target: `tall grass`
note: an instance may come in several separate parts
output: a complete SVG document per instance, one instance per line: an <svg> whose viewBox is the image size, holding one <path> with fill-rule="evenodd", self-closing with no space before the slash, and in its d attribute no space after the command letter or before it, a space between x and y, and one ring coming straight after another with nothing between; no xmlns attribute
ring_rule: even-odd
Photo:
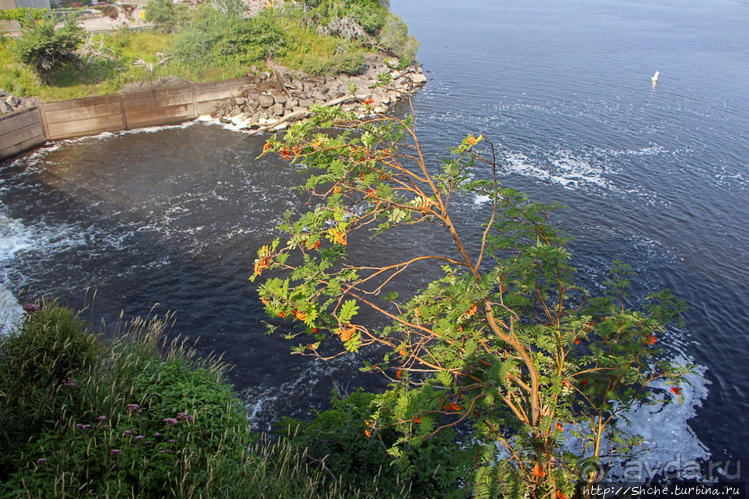
<svg viewBox="0 0 749 499"><path fill-rule="evenodd" d="M171 317L138 319L123 325L120 336L108 345L101 341L69 310L53 302L43 303L40 310L26 316L20 330L0 340L0 495L35 497L126 496L153 497L365 497L356 487L342 483L311 463L306 451L284 439L273 441L264 435L252 435L243 405L225 379L227 365L218 357L200 358L184 338L169 338L164 334Z"/></svg>

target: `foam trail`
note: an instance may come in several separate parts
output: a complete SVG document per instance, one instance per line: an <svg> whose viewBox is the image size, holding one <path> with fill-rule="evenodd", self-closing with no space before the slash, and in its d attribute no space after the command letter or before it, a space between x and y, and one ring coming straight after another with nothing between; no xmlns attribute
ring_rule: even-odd
<svg viewBox="0 0 749 499"><path fill-rule="evenodd" d="M644 439L641 445L634 448L629 456L612 456L606 479L612 481L634 482L639 483L648 481L659 475L680 479L708 479L712 478L699 475L699 463L708 461L711 455L708 449L698 438L689 426L688 421L696 415L698 409L707 396L709 383L704 376L707 368L703 366L696 366L695 373L686 376L688 383L681 386L684 401L680 403L669 392L670 387L660 380L651 384L650 389L657 392L659 401L651 405L638 405L625 412L619 427L622 432L629 435L640 435ZM565 436L569 436L564 445L565 449L580 456L581 450L581 442L572 436L572 431L566 427ZM692 363L683 357L678 357L673 361L682 366ZM609 454L610 442L602 442L602 454ZM669 476L675 472L678 476ZM590 455L589 448L585 454Z"/></svg>
<svg viewBox="0 0 749 499"><path fill-rule="evenodd" d="M0 261L12 259L17 253L29 249L33 247L33 235L24 226L20 221L9 217L0 212Z"/></svg>
<svg viewBox="0 0 749 499"><path fill-rule="evenodd" d="M703 377L707 367L697 365L697 371L687 376L688 384L682 385L683 403L673 400L667 385L661 380L652 385L652 389L665 391L665 400L662 404L638 406L627 415L629 423L622 428L626 433L639 434L645 438L641 447L633 453L632 459L626 462L615 463L610 472L611 477L628 481L646 481L658 474L678 473L677 479L710 479L715 477L704 477L699 475L699 461L709 461L710 453L707 448L697 437L688 424L688 420L696 416L697 410L707 397L709 382ZM686 364L686 359L678 359L679 363Z"/></svg>
<svg viewBox="0 0 749 499"><path fill-rule="evenodd" d="M11 292L7 290L5 286L0 286L0 337L8 334L16 329L20 325L23 314L23 310L16 298Z"/></svg>

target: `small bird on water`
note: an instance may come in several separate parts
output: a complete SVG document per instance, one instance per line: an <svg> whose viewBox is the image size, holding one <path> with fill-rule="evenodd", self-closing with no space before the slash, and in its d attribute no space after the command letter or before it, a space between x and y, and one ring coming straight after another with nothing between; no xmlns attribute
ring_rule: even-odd
<svg viewBox="0 0 749 499"><path fill-rule="evenodd" d="M657 83L659 75L659 71L656 71L652 77L651 78L652 86L655 87Z"/></svg>

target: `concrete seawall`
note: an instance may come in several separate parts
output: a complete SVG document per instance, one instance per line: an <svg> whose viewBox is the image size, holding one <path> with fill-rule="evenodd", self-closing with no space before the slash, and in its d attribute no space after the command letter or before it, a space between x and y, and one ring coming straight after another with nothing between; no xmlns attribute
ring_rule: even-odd
<svg viewBox="0 0 749 499"><path fill-rule="evenodd" d="M43 103L33 107L0 116L0 158L9 157L49 141L113 131L127 130L139 127L177 123L194 119L199 116L213 113L224 101L240 94L249 85L246 78L192 85L182 87Z"/></svg>
<svg viewBox="0 0 749 499"><path fill-rule="evenodd" d="M266 73L237 79L85 98L43 103L30 108L0 115L0 159L12 156L49 141L150 126L174 124L195 119L200 116L211 115L226 121L230 120L244 123L248 132L277 129L277 124L304 118L312 104L332 105L341 102L345 109L351 110L360 105L346 102L354 101L367 102L377 112L382 112L426 81L420 67L413 66L404 71L398 71L385 64L383 56L368 56L366 73L355 77L292 77ZM382 74L387 74L386 82L377 83Z"/></svg>
<svg viewBox="0 0 749 499"><path fill-rule="evenodd" d="M26 150L37 146L46 142L46 138L42 124L42 120L41 113L38 107L29 108L0 116L0 159L17 154Z"/></svg>

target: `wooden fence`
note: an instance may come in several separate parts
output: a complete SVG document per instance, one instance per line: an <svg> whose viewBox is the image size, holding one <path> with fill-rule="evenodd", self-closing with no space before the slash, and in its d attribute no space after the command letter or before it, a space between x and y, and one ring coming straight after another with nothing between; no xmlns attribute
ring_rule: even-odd
<svg viewBox="0 0 749 499"><path fill-rule="evenodd" d="M142 127L179 123L212 113L225 100L239 95L251 83L245 78L123 94L118 94L45 103L33 108L0 116L0 158L8 157L50 140L57 140L110 131L127 130Z"/></svg>

